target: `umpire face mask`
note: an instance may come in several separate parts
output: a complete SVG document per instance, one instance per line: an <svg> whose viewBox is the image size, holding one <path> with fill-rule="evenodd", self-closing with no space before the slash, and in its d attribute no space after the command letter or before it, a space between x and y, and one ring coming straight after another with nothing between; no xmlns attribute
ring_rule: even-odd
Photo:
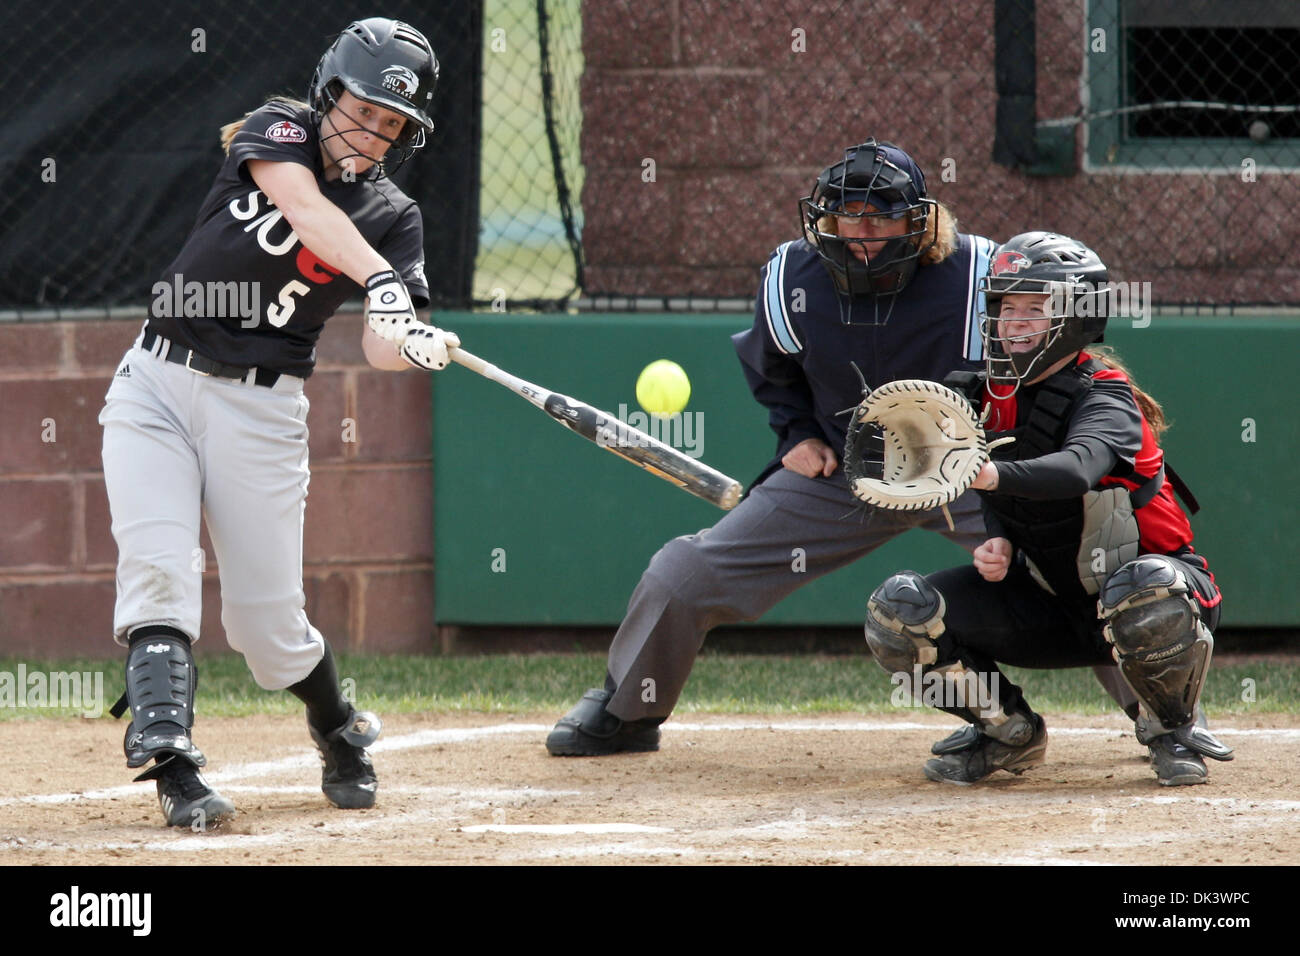
<svg viewBox="0 0 1300 956"><path fill-rule="evenodd" d="M892 312L895 297L904 290L913 277L921 256L935 243L938 225L937 204L925 198L924 177L909 157L892 144L871 141L845 151L845 159L821 172L809 196L799 202L802 231L816 251L842 298L840 319L847 324L884 324Z"/></svg>

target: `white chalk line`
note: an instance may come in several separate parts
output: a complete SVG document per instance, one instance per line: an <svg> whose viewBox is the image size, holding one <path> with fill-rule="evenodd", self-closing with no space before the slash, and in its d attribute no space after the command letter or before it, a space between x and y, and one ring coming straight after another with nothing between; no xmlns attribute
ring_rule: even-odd
<svg viewBox="0 0 1300 956"><path fill-rule="evenodd" d="M617 823L593 823L591 824L522 824L518 825L492 824L465 826L456 828L458 832L471 833L488 833L562 835L585 834L632 833L664 833L673 832L671 828L635 824Z"/></svg>
<svg viewBox="0 0 1300 956"><path fill-rule="evenodd" d="M753 730L792 732L862 732L915 731L942 732L946 725L924 723L787 721L781 722L706 723L667 723L663 729L673 732L703 732ZM463 743L501 735L542 733L550 729L544 724L502 724L483 727L432 729L379 740L369 748L372 753L394 752L446 743ZM221 770L204 774L214 786L226 787L243 779L269 776L280 772L318 767L319 759L314 749L274 760L229 765ZM32 794L14 797L0 797L0 807L18 804L55 804L94 800L106 800L138 794L141 788L133 783L114 787L53 794ZM1220 735L1255 736L1265 738L1300 739L1300 728L1223 728L1215 731ZM1053 728L1051 734L1067 736L1106 736L1125 735L1122 728Z"/></svg>
<svg viewBox="0 0 1300 956"><path fill-rule="evenodd" d="M310 825L302 833L285 831L267 834L211 834L179 837L170 841L63 843L32 841L0 843L0 849L97 849L190 851L280 845L307 835L320 837L341 831L358 832L377 825L422 824L446 817L448 807L435 814L406 811L329 824L326 829ZM904 722L763 721L731 723L671 723L664 730L691 733L745 730L784 732L942 732L946 725ZM235 764L207 777L232 792L315 794L318 788L307 786L276 787L237 785L236 781L319 765L314 749L275 760ZM503 724L480 727L425 730L379 741L370 749L378 754L441 744L475 741L486 737L543 733L548 725ZM564 791L403 787L385 791L398 794L438 795L460 804L458 810L477 809L520 798L575 796L583 791ZM1218 808L1290 813L1300 809L1300 801L1258 801L1239 798L1205 798L1171 796L1129 798L1131 806L1143 803L1199 803ZM573 824L542 826L493 824L474 828L454 828L466 833L483 832L549 834L619 832L673 832L662 828L608 830L599 828L640 826L617 824ZM132 784L77 792L0 798L0 806L19 804L52 804L110 799L141 794L141 785ZM726 831L697 831L695 835L811 837L807 821L778 821L747 828L731 828ZM597 847L571 847L554 852L564 856L608 855L620 852L637 856L694 853L693 847L649 848L626 844L611 844ZM1225 735L1292 738L1300 736L1300 728L1220 728L1216 732ZM950 802L929 806L881 807L887 816L922 814L951 810ZM1075 736L1124 736L1124 727L1107 728L1056 728L1053 733ZM1018 810L1071 803L1065 798L1040 798L1032 801L1018 800ZM813 822L813 829L852 827L855 823L836 818L822 818ZM969 802L1005 807L1006 794L1002 792ZM1024 861L1078 864L1078 860L1055 860L1031 851ZM746 849L738 858L747 859L755 855ZM989 862L1013 862L1013 857L998 858ZM841 851L851 856L864 851Z"/></svg>
<svg viewBox="0 0 1300 956"><path fill-rule="evenodd" d="M841 723L821 722L777 723L769 722L714 724L699 724L670 722L663 725L661 729L666 732L687 731L744 731L765 730L795 732L861 732L908 731L951 732L963 725L908 722L847 722ZM1300 739L1300 728L1211 728L1217 736L1242 736L1285 740ZM1078 736L1132 736L1133 725L1117 725L1112 728L1087 727L1083 728L1059 727L1049 724L1049 735Z"/></svg>

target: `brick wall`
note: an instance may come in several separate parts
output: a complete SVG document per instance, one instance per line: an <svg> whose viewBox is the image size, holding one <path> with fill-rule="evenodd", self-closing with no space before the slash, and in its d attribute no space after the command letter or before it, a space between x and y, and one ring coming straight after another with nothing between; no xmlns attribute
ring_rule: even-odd
<svg viewBox="0 0 1300 956"><path fill-rule="evenodd" d="M101 431L97 419L112 372L140 328L135 321L0 324L0 600L0 654L110 654L116 553L100 461ZM304 574L308 616L338 649L398 652L433 650L431 377L415 372L392 373L369 369L360 351L361 321L358 315L337 315L328 322L319 345L317 373L308 381L311 477L306 521ZM209 557L204 579L203 637L199 650L227 651L221 629L217 567L205 533L201 544ZM345 436L344 419L352 419L356 426Z"/></svg>
<svg viewBox="0 0 1300 956"><path fill-rule="evenodd" d="M799 235L796 205L821 168L842 158L842 149L873 135L907 148L925 171L931 195L952 207L965 230L1002 241L1023 230L1045 228L1074 234L1096 248L1119 281L1151 281L1157 302L1300 302L1300 269L1290 253L1300 242L1300 218L1292 213L1300 194L1294 173L1260 172L1256 182L1243 182L1237 161L1215 170L1127 175L1082 172L1060 177L1031 177L992 162L996 100L992 0L939 4L926 0L604 0L583 3L582 158L586 173L582 196L587 293L752 297L759 267L776 244ZM1037 4L1037 118L1069 117L1078 111L1085 44L1082 0L1040 0ZM646 159L654 161L654 182L646 182ZM1083 136L1076 133L1076 154L1082 160Z"/></svg>

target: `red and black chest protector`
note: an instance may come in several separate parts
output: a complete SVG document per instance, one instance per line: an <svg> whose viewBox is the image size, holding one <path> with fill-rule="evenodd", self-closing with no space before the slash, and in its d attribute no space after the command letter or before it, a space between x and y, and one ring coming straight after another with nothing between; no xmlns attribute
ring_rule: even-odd
<svg viewBox="0 0 1300 956"><path fill-rule="evenodd" d="M1030 558L1058 596L1091 602L1078 577L1077 559L1083 528L1083 499L1031 500L1004 495L986 495L985 504L998 517L1013 543ZM1017 413L1015 401L995 401L989 439L1012 435L1018 440L993 450L992 459L1026 461L1060 450L1065 442L1073 409L1097 379L1128 381L1122 371L1107 367L1084 352L1079 361L1031 390L1033 405L1023 417ZM1123 466L1101 480L1100 487L1122 486L1129 489L1139 527L1141 553L1174 554L1190 550L1193 537L1187 514L1174 499L1175 488L1195 513L1195 499L1165 462L1156 437L1143 416L1143 442L1134 468ZM1021 422L1008 430L994 431L1000 421Z"/></svg>
<svg viewBox="0 0 1300 956"><path fill-rule="evenodd" d="M1034 564L1055 593L1062 598L1083 603L1092 601L1080 582L1077 561L1084 524L1082 497L1050 500L1033 500L998 494L984 495L984 503L1002 524L1009 538ZM993 450L990 457L995 460L1028 461L1060 450L1064 444L1073 408L1080 398L1092 387L1093 375L1103 367L1100 362L1090 358L1066 368L1035 387L1032 406L1018 425L1007 430L987 433L990 440L1013 435L1016 440ZM1017 397L1026 397L1023 389Z"/></svg>

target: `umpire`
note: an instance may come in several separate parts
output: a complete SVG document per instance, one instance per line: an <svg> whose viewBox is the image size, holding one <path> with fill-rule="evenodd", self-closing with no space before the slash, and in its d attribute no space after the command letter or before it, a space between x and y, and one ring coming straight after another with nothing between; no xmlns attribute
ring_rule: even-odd
<svg viewBox="0 0 1300 956"><path fill-rule="evenodd" d="M949 209L929 197L920 166L898 146L873 139L845 151L843 159L823 170L800 208L804 238L780 244L762 269L753 327L732 337L748 383L778 437L777 453L742 502L711 528L672 540L655 555L631 597L628 610L610 648L604 689L592 689L558 722L546 741L551 755L588 756L659 749L659 725L672 713L707 632L717 625L754 620L805 583L852 563L911 528L932 529L972 551L986 538L979 502L971 492L951 504L954 530L939 511L910 512L863 511L849 489L835 451L844 447L847 423L844 412L860 402L864 378L873 385L904 377L942 381L951 371L978 369L983 358L978 319L978 280L986 274L994 241L961 233Z"/></svg>

